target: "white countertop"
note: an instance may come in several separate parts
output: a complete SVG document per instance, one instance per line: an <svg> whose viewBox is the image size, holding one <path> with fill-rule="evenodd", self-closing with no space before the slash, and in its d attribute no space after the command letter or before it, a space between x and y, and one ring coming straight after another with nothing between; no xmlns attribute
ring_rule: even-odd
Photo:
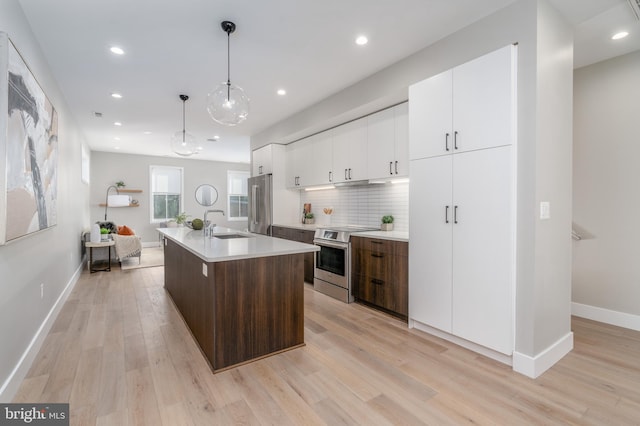
<svg viewBox="0 0 640 426"><path fill-rule="evenodd" d="M365 231L363 232L357 232L352 234L353 236L382 239L396 241L409 242L409 232L393 231Z"/></svg>
<svg viewBox="0 0 640 426"><path fill-rule="evenodd" d="M225 239L205 237L202 230L196 231L185 227L171 228L158 228L157 231L207 262L217 262L262 257L312 252L320 250L317 246L235 230L230 228L215 226L213 235L238 234L247 236L247 238L241 238Z"/></svg>
<svg viewBox="0 0 640 426"><path fill-rule="evenodd" d="M355 232L351 235L363 237L383 239L396 241L407 242L409 241L409 233L400 231L382 231L376 230L372 231ZM288 224L276 224L272 226L299 229L314 231L318 228L329 228L331 225L321 224L315 224L309 225L298 223Z"/></svg>

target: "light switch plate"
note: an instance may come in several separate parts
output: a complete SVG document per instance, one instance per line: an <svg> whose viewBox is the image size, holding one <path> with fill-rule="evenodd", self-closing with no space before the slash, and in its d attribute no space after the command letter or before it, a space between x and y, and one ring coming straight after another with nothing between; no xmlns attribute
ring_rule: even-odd
<svg viewBox="0 0 640 426"><path fill-rule="evenodd" d="M542 201L544 202L540 202L540 219L542 220L546 220L550 219L550 202L546 201Z"/></svg>
<svg viewBox="0 0 640 426"><path fill-rule="evenodd" d="M202 274L206 277L208 277L208 270L207 265L206 263L202 263Z"/></svg>

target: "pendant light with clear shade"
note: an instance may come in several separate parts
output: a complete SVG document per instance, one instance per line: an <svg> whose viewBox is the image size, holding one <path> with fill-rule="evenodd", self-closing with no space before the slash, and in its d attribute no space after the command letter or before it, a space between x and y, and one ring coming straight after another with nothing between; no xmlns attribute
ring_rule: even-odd
<svg viewBox="0 0 640 426"><path fill-rule="evenodd" d="M178 96L183 101L183 129L174 134L171 139L171 149L177 154L181 156L189 156L198 153L196 138L191 134L186 132L185 125L185 107L186 101L190 98L186 95L182 94Z"/></svg>
<svg viewBox="0 0 640 426"><path fill-rule="evenodd" d="M235 31L236 25L232 22L224 20L221 24L223 31L227 33L227 53L228 77L227 81L220 84L212 91L208 94L207 101L207 111L213 120L223 125L232 126L238 125L247 119L249 112L249 99L244 92L243 89L238 86L231 84L230 77L230 34Z"/></svg>

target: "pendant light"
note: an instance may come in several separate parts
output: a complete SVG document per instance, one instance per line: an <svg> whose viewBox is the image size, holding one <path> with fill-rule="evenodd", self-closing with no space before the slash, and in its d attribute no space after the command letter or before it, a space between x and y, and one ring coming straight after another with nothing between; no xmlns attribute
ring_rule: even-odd
<svg viewBox="0 0 640 426"><path fill-rule="evenodd" d="M249 99L241 88L230 83L230 34L235 31L236 25L232 22L224 20L221 24L222 29L227 35L227 53L228 77L227 81L220 84L214 90L208 94L207 101L207 110L213 120L221 124L229 126L235 126L246 120L249 113Z"/></svg>
<svg viewBox="0 0 640 426"><path fill-rule="evenodd" d="M173 151L178 155L187 157L197 153L198 151L195 137L191 134L186 132L185 127L185 107L186 101L190 98L186 95L182 94L178 96L183 101L183 129L174 134L171 139L171 146Z"/></svg>

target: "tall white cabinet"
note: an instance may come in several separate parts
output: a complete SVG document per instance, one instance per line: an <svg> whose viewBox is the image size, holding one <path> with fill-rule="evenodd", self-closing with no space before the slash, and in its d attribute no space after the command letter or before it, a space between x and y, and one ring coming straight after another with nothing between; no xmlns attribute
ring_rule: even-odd
<svg viewBox="0 0 640 426"><path fill-rule="evenodd" d="M514 217L515 83L515 46L508 46L414 85L409 90L410 167L410 213L409 316L411 324L423 324L506 355L513 353Z"/></svg>

